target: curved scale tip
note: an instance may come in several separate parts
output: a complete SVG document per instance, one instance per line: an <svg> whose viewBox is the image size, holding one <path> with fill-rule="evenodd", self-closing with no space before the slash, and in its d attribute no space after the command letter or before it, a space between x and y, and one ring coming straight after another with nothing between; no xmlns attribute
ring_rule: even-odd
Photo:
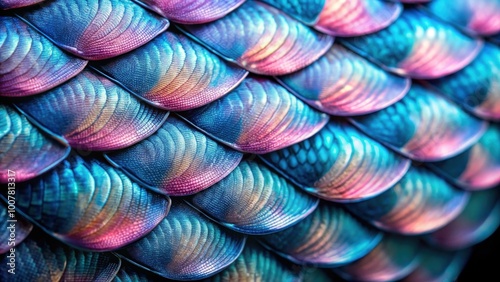
<svg viewBox="0 0 500 282"><path fill-rule="evenodd" d="M416 79L433 79L445 76L460 70L470 63L482 49L483 41L468 37L449 25L435 19L420 9L411 8L405 9L397 20L386 28L377 32L359 37L341 39L341 42L351 49L375 62L391 72Z"/></svg>
<svg viewBox="0 0 500 282"><path fill-rule="evenodd" d="M298 71L288 75L277 77L278 81L298 97L311 106L331 115L340 116L353 116L371 113L385 108L395 103L404 97L411 87L411 80L388 73L362 57L356 54L339 44L335 44L328 52L312 64Z"/></svg>
<svg viewBox="0 0 500 282"><path fill-rule="evenodd" d="M221 0L217 1L195 0L167 0L169 1L161 0L138 0L150 9L156 12L166 18L174 22L182 24L201 24L211 22L221 18L233 11L243 4L247 0Z"/></svg>
<svg viewBox="0 0 500 282"><path fill-rule="evenodd" d="M60 163L69 155L71 148L58 142L40 130L35 126L22 114L17 112L14 108L0 103L0 145L1 149L0 160L0 183L23 182L34 178L48 171Z"/></svg>
<svg viewBox="0 0 500 282"><path fill-rule="evenodd" d="M439 162L428 163L428 166L444 177L465 190L476 191L492 188L500 184L500 149L498 145L500 142L500 126L491 123L485 133L471 148L456 156Z"/></svg>
<svg viewBox="0 0 500 282"><path fill-rule="evenodd" d="M394 152L366 136L349 124L341 120L331 120L323 129L310 138L286 148L260 156L265 162L308 192L325 200L337 202L353 202L365 200L384 192L390 188L404 176L410 166L410 161L398 155Z"/></svg>
<svg viewBox="0 0 500 282"><path fill-rule="evenodd" d="M400 3L394 3L376 0L327 0L313 27L324 33L336 36L346 37L357 36L374 33L392 24L399 16L404 8Z"/></svg>
<svg viewBox="0 0 500 282"><path fill-rule="evenodd" d="M452 250L464 249L472 246L488 238L500 225L500 193L496 188L484 191L473 192L466 206L459 216L442 228L435 231L425 237L427 241L441 248Z"/></svg>
<svg viewBox="0 0 500 282"><path fill-rule="evenodd" d="M293 185L277 175L263 165L256 161L244 160L228 176L209 188L194 195L190 201L196 207L216 221L229 228L245 234L260 235L277 232L297 223L314 211L318 204L318 200L300 191Z"/></svg>
<svg viewBox="0 0 500 282"><path fill-rule="evenodd" d="M125 53L143 45L168 28L169 23L167 19L151 14L130 0L105 0L101 1L95 0L84 1L72 0L49 1L44 5L22 13L21 16L38 29L60 47L69 52L79 57L90 60L100 60L110 58Z"/></svg>
<svg viewBox="0 0 500 282"><path fill-rule="evenodd" d="M264 245L282 256L295 263L302 264L312 264L323 267L332 267L352 262L364 256L368 253L379 243L383 234L359 221L340 207L329 203L321 202L314 212L297 224L289 228L282 231L261 237L261 241ZM351 235L356 233L356 237Z"/></svg>
<svg viewBox="0 0 500 282"><path fill-rule="evenodd" d="M412 166L406 175L394 186L389 190L373 198L360 202L347 204L346 206L350 211L364 219L380 229L406 235L416 235L431 232L446 225L457 217L462 212L466 205L469 198L469 193L456 189L442 179L426 169L421 167Z"/></svg>
<svg viewBox="0 0 500 282"><path fill-rule="evenodd" d="M383 110L370 114L351 118L350 121L365 133L411 159L427 162L432 161L438 161L455 156L469 148L483 135L487 128L487 123L482 120L468 114L457 106L433 91L414 83L411 89L403 99Z"/></svg>
<svg viewBox="0 0 500 282"><path fill-rule="evenodd" d="M196 127L221 142L239 151L258 154L262 154L283 148L308 138L320 130L328 121L329 116L312 109L274 81L264 77L248 77L236 88L227 95L203 107L181 113L183 117Z"/></svg>
<svg viewBox="0 0 500 282"><path fill-rule="evenodd" d="M391 234L385 234L384 238L372 251L362 258L345 266L333 269L334 271L342 277L350 281L368 281L372 282L381 281L396 281L404 277L414 270L418 266L419 241L414 238L409 238Z"/></svg>
<svg viewBox="0 0 500 282"><path fill-rule="evenodd" d="M450 6L450 2L445 0L432 0L426 7L429 11L438 17L446 21L456 25L464 29L473 34L485 36L491 35L500 32L500 2L488 0L455 0Z"/></svg>
<svg viewBox="0 0 500 282"><path fill-rule="evenodd" d="M239 257L245 245L246 237L236 234L217 225L184 203L174 201L169 215L150 233L140 240L122 249L119 253L128 260L139 266L166 278L178 280L191 280L204 279L217 273L228 266Z"/></svg>
<svg viewBox="0 0 500 282"><path fill-rule="evenodd" d="M333 37L316 32L272 7L257 1L249 1L225 17L214 22L202 25L191 25L182 27L194 38L216 53L229 60L254 73L266 75L284 75L300 69L312 63L328 50L333 43Z"/></svg>
<svg viewBox="0 0 500 282"><path fill-rule="evenodd" d="M51 89L61 84L75 76L82 71L87 64L87 61L68 55L53 44L53 43L20 19L13 16L2 16L0 19L0 47L2 51L0 55L0 96L13 97L23 97L38 94Z"/></svg>
<svg viewBox="0 0 500 282"><path fill-rule="evenodd" d="M122 150L107 153L106 158L114 165L124 170L127 174L143 183L148 187L162 194L174 196L184 196L198 193L221 180L234 170L240 162L242 154L219 144L202 133L194 129L183 121L171 116L153 135L138 143Z"/></svg>

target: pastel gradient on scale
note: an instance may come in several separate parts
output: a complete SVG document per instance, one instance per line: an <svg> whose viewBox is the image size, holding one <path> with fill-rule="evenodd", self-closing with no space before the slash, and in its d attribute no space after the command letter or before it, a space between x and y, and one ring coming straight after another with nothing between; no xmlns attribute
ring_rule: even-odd
<svg viewBox="0 0 500 282"><path fill-rule="evenodd" d="M314 31L292 18L282 13L273 7L254 1L248 1L239 8L222 19L208 24L183 26L183 28L208 48L219 54L224 58L235 62L242 67L254 73L266 75L283 75L300 69L312 63L329 49L333 43L332 37Z"/></svg>

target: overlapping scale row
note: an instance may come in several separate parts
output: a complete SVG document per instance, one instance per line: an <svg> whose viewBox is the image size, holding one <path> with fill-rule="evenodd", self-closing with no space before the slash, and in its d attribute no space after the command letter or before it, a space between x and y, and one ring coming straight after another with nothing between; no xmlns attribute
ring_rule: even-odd
<svg viewBox="0 0 500 282"><path fill-rule="evenodd" d="M40 7L36 7L20 15L47 36L56 44L65 50L84 59L97 60L113 57L130 51L146 43L166 29L169 25L168 20L148 12L131 0L60 0L48 2Z"/></svg>
<svg viewBox="0 0 500 282"><path fill-rule="evenodd" d="M16 111L13 107L4 104L0 104L0 183L10 183L26 181L35 177L43 173L59 163L69 154L70 148L59 143L40 131L21 114Z"/></svg>
<svg viewBox="0 0 500 282"><path fill-rule="evenodd" d="M132 92L155 106L168 110L179 111L200 107L221 97L238 85L247 74L245 70L226 62L185 36L171 32L165 32L145 45L117 58L99 63L98 67Z"/></svg>
<svg viewBox="0 0 500 282"><path fill-rule="evenodd" d="M483 35L491 35L500 32L500 1L496 0L457 0L450 4L450 2L446 0L432 0L426 7L436 16L440 18L463 28L474 34Z"/></svg>
<svg viewBox="0 0 500 282"><path fill-rule="evenodd" d="M394 21L399 15L402 9L402 5L378 0L316 0L312 1L296 0L292 1L280 0L263 0L266 2L284 11L293 17L311 26L324 33L336 36L353 36L366 34L375 32L386 27Z"/></svg>
<svg viewBox="0 0 500 282"><path fill-rule="evenodd" d="M425 161L437 161L454 156L464 151L477 141L485 131L487 124L483 121L468 114L433 91L414 83L406 96L400 101L380 111L366 115L352 118L351 121L364 132L406 156L416 160Z"/></svg>
<svg viewBox="0 0 500 282"><path fill-rule="evenodd" d="M277 83L267 78L259 77L248 77L238 87L227 95L216 101L203 107L182 113L184 117L197 127L211 136L233 148L240 151L260 154L274 151L301 141L311 136L320 130L328 122L328 116L314 110L298 99Z"/></svg>
<svg viewBox="0 0 500 282"><path fill-rule="evenodd" d="M453 253L431 248L461 249L482 241L500 224L499 183L500 140L498 96L498 24L494 14L498 0L491 3L460 0L445 9L441 0L422 6L400 4L430 2L425 0L382 1L378 0L262 0L188 0L60 0L2 13L0 24L0 78L0 93L10 104L0 104L0 170L16 172L16 248L23 274L15 278L21 281L40 280L136 281L209 279L216 281L234 280L327 281L341 277L357 281L435 281L455 279L464 263L467 252ZM0 10L35 4L39 0L0 1ZM8 252L8 225L1 225L0 252ZM68 147L104 153L93 152L89 157L67 156ZM427 245L419 245L416 239L394 234L421 235ZM124 262L110 254L100 252L117 249ZM334 44L334 36L355 36ZM172 209L167 195L188 197L175 199ZM491 36L485 43L473 34ZM181 24L165 32L170 21ZM95 253L71 250L66 244ZM451 185L468 190L490 190L468 193ZM350 122L327 115L346 116ZM10 216L1 206L0 217ZM48 238L38 227L60 241ZM408 158L425 163L412 165ZM0 197L8 202L8 190ZM167 119L168 111L179 112ZM85 71L86 60L93 60ZM1 263L9 262L4 253Z"/></svg>
<svg viewBox="0 0 500 282"><path fill-rule="evenodd" d="M245 243L246 237L224 229L183 203L174 201L169 214L156 228L145 237L121 250L120 254L135 263L166 278L180 280L191 280L207 278L222 270L236 260L242 251Z"/></svg>
<svg viewBox="0 0 500 282"><path fill-rule="evenodd" d="M32 99L19 101L16 105L35 121L51 132L67 141L71 147L88 150L112 150L129 146L147 137L156 131L167 117L168 113L151 107L141 102L129 93L106 78L89 71L84 71L66 83L43 94L34 96Z"/></svg>
<svg viewBox="0 0 500 282"><path fill-rule="evenodd" d="M284 262L273 254L257 244L253 242L248 242L245 247L241 255L227 268L220 273L209 279L208 281L220 282L225 281L279 281L289 282L296 281L300 281L301 275L290 263Z"/></svg>
<svg viewBox="0 0 500 282"><path fill-rule="evenodd" d="M308 192L326 200L341 202L356 201L375 196L388 189L403 177L410 165L410 161L396 154L379 143L367 137L345 121L339 120L331 120L322 130L312 137L292 146L261 156L270 165Z"/></svg>
<svg viewBox="0 0 500 282"><path fill-rule="evenodd" d="M420 282L424 281L429 282L456 281L458 276L466 262L470 252L467 250L454 252L450 252L432 248L426 246L421 244L419 248L419 263L417 267L413 272L400 281L405 282Z"/></svg>
<svg viewBox="0 0 500 282"><path fill-rule="evenodd" d="M119 270L121 262L119 258L110 253L102 253L81 251L65 246L54 240L45 236L39 231L32 234L26 241L16 247L14 263L14 274L8 272L6 268L0 274L0 280L5 281L18 281L20 282L31 281L112 281L116 274ZM3 256L0 262L3 266L7 266L10 261L9 256Z"/></svg>
<svg viewBox="0 0 500 282"><path fill-rule="evenodd" d="M327 51L333 43L332 37L314 31L276 9L260 2L249 1L222 19L207 24L182 27L203 44L223 57L231 61L254 73L269 75L283 75L300 69L312 63Z"/></svg>
<svg viewBox="0 0 500 282"><path fill-rule="evenodd" d="M298 97L313 107L332 115L350 116L370 113L383 109L401 99L408 91L411 83L409 79L400 77L387 73L363 58L350 51L339 44L335 44L328 52L312 64L303 69L288 75L277 77L280 82Z"/></svg>
<svg viewBox="0 0 500 282"><path fill-rule="evenodd" d="M16 191L16 208L48 233L69 245L83 249L98 251L112 250L121 247L134 241L149 233L168 213L170 202L167 198L149 192L132 181L121 172L95 159L86 159L76 156L72 156L55 168L41 177L23 185L17 182ZM7 192L2 192L3 198L7 199Z"/></svg>
<svg viewBox="0 0 500 282"><path fill-rule="evenodd" d="M0 0L0 9L4 9L5 10L19 8L25 7L37 4L42 2L46 0Z"/></svg>
<svg viewBox="0 0 500 282"><path fill-rule="evenodd" d="M364 256L372 250L380 241L382 237L381 233L359 221L347 212L341 207L334 204L324 202L320 202L319 206L313 213L297 224L282 231L261 237L263 243L270 248L282 256L296 263L303 264L312 264L323 267L331 267L351 262Z"/></svg>
<svg viewBox="0 0 500 282"><path fill-rule="evenodd" d="M219 181L230 173L239 163L242 157L241 153L229 149L208 137L176 117L170 117L159 130L146 139L132 146L119 151L107 153L107 158L115 165L121 168L134 178L138 179L146 185L158 192L169 195L178 196L193 194L205 189Z"/></svg>
<svg viewBox="0 0 500 282"><path fill-rule="evenodd" d="M487 238L497 229L500 224L500 191L497 189L492 189L488 190L471 193L469 201L460 215L451 222L442 228L425 237L428 241L442 248L451 249L461 249L469 247L482 241Z"/></svg>
<svg viewBox="0 0 500 282"><path fill-rule="evenodd" d="M68 55L62 51L51 42L17 17L9 16L0 16L0 57L0 96L21 97L40 93L50 89L64 82L78 74L88 62Z"/></svg>
<svg viewBox="0 0 500 282"><path fill-rule="evenodd" d="M297 190L293 185L274 173L257 161L245 160L230 174L225 178L208 189L194 195L191 201L194 206L223 225L236 231L248 234L259 235L276 232L298 222L313 212L318 203L317 199Z"/></svg>
<svg viewBox="0 0 500 282"><path fill-rule="evenodd" d="M386 234L380 243L372 251L362 258L350 264L335 269L336 272L347 280L358 281L396 281L406 276L416 268L418 263L418 258L419 242L417 239L394 235Z"/></svg>
<svg viewBox="0 0 500 282"><path fill-rule="evenodd" d="M433 231L447 224L457 217L462 211L466 205L469 197L468 193L455 188L423 167L412 166L407 173L395 186L383 193L373 198L360 202L347 204L347 209L381 229L402 234L411 235L424 233Z"/></svg>
<svg viewBox="0 0 500 282"><path fill-rule="evenodd" d="M500 48L494 44L486 43L482 50L474 60L467 66L461 70L451 75L435 80L428 82L439 91L466 109L478 116L487 119L500 120Z"/></svg>
<svg viewBox="0 0 500 282"><path fill-rule="evenodd" d="M7 202L0 204L0 217L2 220L0 223L0 254L4 254L10 252L11 249L14 249L23 242L33 229L33 225L23 217L15 211L15 192L13 195L11 192L10 198L8 197L6 198Z"/></svg>
<svg viewBox="0 0 500 282"><path fill-rule="evenodd" d="M342 43L346 44L351 49L381 65L387 69L399 74L415 78L428 79L441 77L455 72L463 68L473 60L483 45L481 41L469 38L451 26L433 18L421 10L414 8L409 8L404 10L400 17L386 29L367 35L359 37L342 39Z"/></svg>
<svg viewBox="0 0 500 282"><path fill-rule="evenodd" d="M462 153L454 157L438 162L429 163L428 165L437 172L454 183L467 190L479 190L491 188L500 184L500 125L492 123L479 141L470 148Z"/></svg>
<svg viewBox="0 0 500 282"><path fill-rule="evenodd" d="M199 0L138 0L152 10L174 22L185 24L198 24L210 22L223 17L244 3L247 0L219 0L215 1Z"/></svg>

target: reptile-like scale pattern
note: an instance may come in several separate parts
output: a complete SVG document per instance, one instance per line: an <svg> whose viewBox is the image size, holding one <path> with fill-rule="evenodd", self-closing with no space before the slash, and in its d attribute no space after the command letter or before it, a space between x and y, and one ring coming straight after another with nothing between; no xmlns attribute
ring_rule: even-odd
<svg viewBox="0 0 500 282"><path fill-rule="evenodd" d="M500 0L349 0L0 0L0 227L0 281L150 281L193 280L226 281L453 281L458 277L473 246L490 236L500 224Z"/></svg>

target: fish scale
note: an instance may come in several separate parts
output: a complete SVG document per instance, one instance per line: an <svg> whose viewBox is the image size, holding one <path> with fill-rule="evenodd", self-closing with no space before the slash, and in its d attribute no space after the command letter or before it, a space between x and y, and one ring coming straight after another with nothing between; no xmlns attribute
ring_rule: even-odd
<svg viewBox="0 0 500 282"><path fill-rule="evenodd" d="M468 37L473 33L495 38L495 27L480 19L484 6L467 6L468 0L456 0L463 13L470 12L470 22L458 22L440 9L441 0L432 0L428 7L373 0L356 0L356 6L315 0L283 1L224 0L218 1L189 0L189 4L174 1L62 0L56 1L0 0L0 28L9 30L0 34L0 117L0 152L2 215L10 216L12 202L9 197L14 178L17 204L16 273L16 277L9 273L9 241L0 241L0 281L59 281L70 279L85 281L156 281L160 279L234 281L292 281L341 280L379 280L428 281L457 278L465 262L469 247L487 238L500 223L497 212L500 159L496 105L500 104L497 68L486 66L500 48L480 36ZM407 234L426 235L417 243ZM9 238L9 228L3 228L0 238ZM391 2L422 3L429 1L409 0Z"/></svg>

